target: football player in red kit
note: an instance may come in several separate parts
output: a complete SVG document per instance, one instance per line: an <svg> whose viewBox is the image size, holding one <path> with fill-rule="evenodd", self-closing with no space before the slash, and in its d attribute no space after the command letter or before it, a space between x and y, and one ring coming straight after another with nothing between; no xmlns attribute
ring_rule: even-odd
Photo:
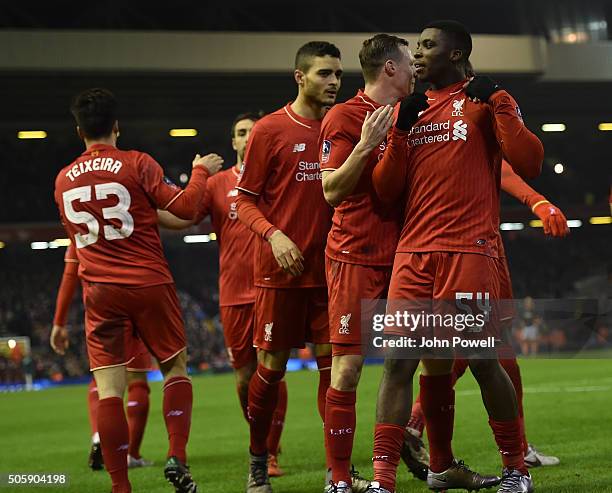
<svg viewBox="0 0 612 493"><path fill-rule="evenodd" d="M249 382L257 366L256 350L253 345L255 289L253 278L253 257L250 246L256 237L238 218L236 200L238 193L236 186L238 177L242 168L246 148L252 128L261 115L245 113L236 117L231 129L232 145L236 153L236 162L234 166L218 173L207 181L205 197L198 209L198 214L194 220L188 221L177 218L167 211L158 211L161 226L173 229L182 229L199 222L209 215L219 243L219 303L226 348L235 373L238 396L243 413L248 424L248 390ZM287 408L287 392L286 383L283 379L279 384L279 394L267 441L269 457L268 462L268 476L282 476L283 472L278 463L279 446Z"/></svg>
<svg viewBox="0 0 612 493"><path fill-rule="evenodd" d="M168 183L159 164L143 152L119 150L116 146L119 131L116 100L110 91L97 88L84 91L74 98L71 109L77 123L77 131L87 150L59 172L55 181L55 199L65 228L76 248L86 314L86 339L89 359L99 393L97 420L105 466L112 479L114 493L129 493L131 488L127 472L127 454L129 434L123 403L126 381L126 367L130 361L135 332L157 360L164 377L163 413L169 439L168 460L163 474L179 493L194 493L198 490L186 464L186 445L189 437L193 396L191 382L187 375L186 337L174 283L164 256L157 224L157 209L167 210L184 219L192 219L204 194L207 178L220 169L223 160L217 155L195 156L190 184L183 190ZM59 348L63 342L54 340Z"/></svg>
<svg viewBox="0 0 612 493"><path fill-rule="evenodd" d="M321 120L328 108L334 104L339 87L342 70L339 50L329 42L307 42L296 54L294 77L298 87L298 94L295 100L261 119L255 124L248 143L242 175L238 184L238 216L258 237L254 243L256 296L254 344L258 347L258 367L249 384L248 405L250 424L250 468L247 486L248 493L266 493L271 491L266 466L268 454L266 442L278 396L279 382L283 379L291 349L303 347L306 341L315 343L315 354L320 373L318 399L319 412L323 421L325 416L325 394L329 385L331 368L331 348L329 341L324 251L326 236L331 224L331 210L322 195L318 143Z"/></svg>
<svg viewBox="0 0 612 493"><path fill-rule="evenodd" d="M437 21L429 24L421 34L415 56L416 77L432 86L425 95L412 96L423 103L413 127L401 123L409 117L415 117L410 98L403 100L384 155L373 173L373 182L379 198L388 203L402 203L404 210L404 223L397 248L389 292L390 305L407 300L432 300L434 309L457 306L466 294L476 300L478 292L499 301L498 261L499 255L499 182L503 155L519 175L529 178L539 175L543 158L543 145L524 125L517 104L511 96L486 77L467 78L467 64L472 46L471 37L463 25L453 21ZM431 457L427 485L433 489L469 488L476 489L493 486L493 478L477 478L454 458L451 445L454 419L454 392L452 388L452 351L441 359L423 359L424 370L420 378L421 404L425 416ZM482 358L468 353L470 367L481 389L490 424L500 451L504 468L499 493L526 493L533 490L533 483L524 463L516 394L511 382L494 353ZM393 491L402 435L409 416L412 380L419 359L387 359L379 393L374 450L375 479L381 483L381 491ZM499 326L495 311L484 329L490 334L497 334Z"/></svg>
<svg viewBox="0 0 612 493"><path fill-rule="evenodd" d="M371 174L385 148L386 135L393 121L393 105L411 92L414 84L413 59L406 40L387 34L379 34L364 41L359 54L365 85L353 98L332 108L324 118L320 134L322 183L325 197L329 204L335 207L332 226L327 238L326 263L329 299L330 340L333 346L332 380L327 395L325 426L326 446L331 462L332 483L327 490L345 493L358 490L350 474L351 456L356 425L356 392L363 365L361 320L368 317L362 313L362 300L375 300L386 296L401 223L401 209L386 207L377 197L371 182ZM421 464L420 469L427 473L426 464Z"/></svg>

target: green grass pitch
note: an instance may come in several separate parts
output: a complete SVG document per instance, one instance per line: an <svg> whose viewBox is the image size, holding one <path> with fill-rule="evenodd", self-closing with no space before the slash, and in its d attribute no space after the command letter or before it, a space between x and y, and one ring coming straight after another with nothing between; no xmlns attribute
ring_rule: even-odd
<svg viewBox="0 0 612 493"><path fill-rule="evenodd" d="M561 466L532 470L537 491L543 493L612 492L612 359L586 360L524 360L520 362L524 379L527 435L542 451L561 457ZM110 480L105 472L91 472L86 465L90 437L87 419L85 386L72 386L31 393L0 394L0 474L16 472L61 472L70 475L70 485L65 487L0 487L0 492L49 491L84 493L110 492ZM194 401L193 422L189 450L192 472L202 492L237 493L243 492L247 470L248 433L239 408L231 374L219 376L194 378ZM289 401L280 462L287 475L273 481L274 491L280 493L321 492L323 487L324 457L322 428L316 408L317 373L304 371L289 374L287 378ZM469 372L457 384L454 450L456 455L480 472L499 473L500 463L475 381ZM156 462L155 467L130 471L133 492L170 493L173 489L164 481L162 471L166 447L166 437L160 410L161 388L158 382L152 385L150 417L142 448L143 455ZM361 475L370 476L375 398L381 371L381 366L365 367L358 395L358 421L353 460ZM424 484L412 478L401 463L399 473L398 492L428 492Z"/></svg>

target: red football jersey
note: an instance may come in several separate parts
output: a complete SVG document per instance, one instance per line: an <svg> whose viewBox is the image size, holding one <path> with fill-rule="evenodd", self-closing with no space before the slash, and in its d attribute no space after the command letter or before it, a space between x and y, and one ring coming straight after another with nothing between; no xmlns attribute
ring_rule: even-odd
<svg viewBox="0 0 612 493"><path fill-rule="evenodd" d="M406 187L405 219L397 252L418 252L441 251L479 253L494 257L499 256L499 202L502 150L492 104L478 104L469 100L464 91L465 80L442 89L427 91L429 108L422 113L408 136L408 163ZM520 119L517 103L505 91L501 98L508 98L508 103L513 105L514 118Z"/></svg>
<svg viewBox="0 0 612 493"><path fill-rule="evenodd" d="M213 229L218 236L220 273L219 280L219 306L227 306L254 303L255 297L253 274L253 253L250 246L259 239L238 219L236 203L238 192L236 185L239 174L235 167L219 172L207 180L205 197L199 208L195 223L210 215Z"/></svg>
<svg viewBox="0 0 612 493"><path fill-rule="evenodd" d="M385 150L386 142L384 141L372 153L352 194L335 208L332 227L328 235L326 251L327 255L334 260L365 265L392 265L399 234L401 221L401 210L384 206L378 198L372 184L372 171ZM367 112L372 112L380 106L359 90L356 96L344 103L335 105L324 118L320 134L321 154L321 170L336 170L344 163L361 138L361 129Z"/></svg>
<svg viewBox="0 0 612 493"><path fill-rule="evenodd" d="M121 284L126 286L143 287L173 282L163 251L158 230L156 209L166 209L184 193L179 187L166 182L161 166L147 154L136 151L124 151L109 145L93 145L71 164L60 171L55 181L55 200L59 208L62 221L77 250L80 278L86 281ZM207 171L199 167L192 172L193 187L200 187L204 190Z"/></svg>
<svg viewBox="0 0 612 493"><path fill-rule="evenodd" d="M304 257L304 271L299 277L292 277L279 267L269 244L260 237L255 243L255 286L280 288L325 286L324 255L326 237L330 227L332 211L323 196L319 161L318 142L321 121L304 118L294 113L288 104L282 108L257 121L249 137L242 174L237 189L257 197L257 207L269 222L284 233L298 246Z"/></svg>

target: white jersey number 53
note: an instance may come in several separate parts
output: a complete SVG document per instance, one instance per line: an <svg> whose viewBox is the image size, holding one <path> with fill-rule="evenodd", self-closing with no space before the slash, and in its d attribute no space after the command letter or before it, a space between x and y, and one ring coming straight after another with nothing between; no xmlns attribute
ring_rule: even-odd
<svg viewBox="0 0 612 493"><path fill-rule="evenodd" d="M64 212L67 219L75 224L85 224L89 230L86 234L76 233L75 238L76 248L82 248L97 242L100 231L100 225L96 217L85 211L75 211L73 207L73 201L87 202L92 200L92 187L95 191L96 200L102 200L114 195L118 198L118 203L110 207L102 208L103 219L118 219L121 223L121 227L117 228L108 224L103 226L104 237L108 240L115 240L129 237L134 229L134 221L132 216L128 211L131 203L131 199L128 189L120 183L112 182L93 186L85 186L74 188L63 193Z"/></svg>

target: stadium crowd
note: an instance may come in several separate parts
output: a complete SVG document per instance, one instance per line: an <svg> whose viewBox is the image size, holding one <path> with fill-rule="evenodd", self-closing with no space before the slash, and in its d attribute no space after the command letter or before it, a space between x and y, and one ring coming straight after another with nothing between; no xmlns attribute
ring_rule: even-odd
<svg viewBox="0 0 612 493"><path fill-rule="evenodd" d="M564 249L547 248L554 240L544 238L538 234L511 233L504 236L512 273L512 277L519 316L515 322L513 343L517 354L532 354L540 352L574 350L577 343L591 348L606 347L611 341L609 318L599 318L590 336L573 337L568 329L551 326L544 317L535 317L534 324L537 330L525 329L532 320L524 311L524 299L596 298L598 280L605 284L606 268L606 245L596 230L572 230L572 235L562 240ZM62 257L64 250L30 251L25 244L14 248L0 249L0 337L27 336L31 337L34 378L60 381L66 378L85 376L88 372L83 326L83 306L79 295L73 302L68 319L71 330L70 352L63 358L53 353L48 342L50 326L55 306L55 298L63 266ZM165 242L165 248L179 291L179 297L188 335L190 365L194 370L229 369L218 312L218 301L216 248L209 246L183 245L173 239ZM24 377L17 371L8 356L0 354L0 384ZM193 269L193 257L200 259L197 264L205 267ZM591 258L588 266L580 259ZM566 266L559 270L561 263Z"/></svg>

